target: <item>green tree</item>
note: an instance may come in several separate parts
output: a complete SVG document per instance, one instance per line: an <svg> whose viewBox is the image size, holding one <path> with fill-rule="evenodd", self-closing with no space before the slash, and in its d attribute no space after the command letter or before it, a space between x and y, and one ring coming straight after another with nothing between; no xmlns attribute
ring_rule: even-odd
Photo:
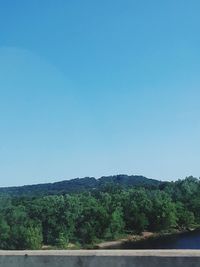
<svg viewBox="0 0 200 267"><path fill-rule="evenodd" d="M176 202L176 209L177 219L177 223L180 228L187 228L193 225L194 225L195 221L195 218L193 212L187 210L182 203L178 202L177 204Z"/></svg>
<svg viewBox="0 0 200 267"><path fill-rule="evenodd" d="M61 232L59 235L59 236L56 241L56 244L58 248L62 249L66 249L68 247L69 241L69 237L67 236L68 235Z"/></svg>
<svg viewBox="0 0 200 267"><path fill-rule="evenodd" d="M150 220L150 229L154 231L166 230L172 228L176 227L177 223L176 210L175 205L172 201L171 198L164 192L156 191L151 194L152 206L152 211L150 215L149 222Z"/></svg>
<svg viewBox="0 0 200 267"><path fill-rule="evenodd" d="M43 242L41 227L37 226L39 227L33 226L29 226L28 228L27 226L25 233L24 232L25 243L26 249L40 249L42 245L42 240Z"/></svg>
<svg viewBox="0 0 200 267"><path fill-rule="evenodd" d="M5 219L1 215L0 217L0 249L9 249L9 245L10 233L10 228Z"/></svg>
<svg viewBox="0 0 200 267"><path fill-rule="evenodd" d="M124 228L125 224L123 218L123 214L122 209L121 207L117 207L113 212L111 215L108 228L107 227L107 232L105 236L105 237L113 239L117 238L118 236L124 232Z"/></svg>

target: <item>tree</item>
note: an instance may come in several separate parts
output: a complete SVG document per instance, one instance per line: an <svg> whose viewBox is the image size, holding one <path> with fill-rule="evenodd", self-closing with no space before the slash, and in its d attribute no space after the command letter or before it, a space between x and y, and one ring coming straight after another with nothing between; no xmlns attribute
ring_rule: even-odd
<svg viewBox="0 0 200 267"><path fill-rule="evenodd" d="M24 235L25 241L26 250L27 249L40 249L42 245L43 238L42 237L42 232L41 227L37 226L30 226L28 227L27 227Z"/></svg>
<svg viewBox="0 0 200 267"><path fill-rule="evenodd" d="M0 217L0 249L9 249L9 245L10 233L10 228L5 219L1 215Z"/></svg>
<svg viewBox="0 0 200 267"><path fill-rule="evenodd" d="M69 239L69 238L66 233L65 235L62 231L59 235L59 236L56 241L56 244L58 248L62 249L66 249L68 247Z"/></svg>
<svg viewBox="0 0 200 267"><path fill-rule="evenodd" d="M108 238L114 239L118 237L119 235L123 233L125 224L123 218L123 214L122 209L121 207L117 207L111 215L108 228L107 227L107 232L105 236Z"/></svg>
<svg viewBox="0 0 200 267"><path fill-rule="evenodd" d="M151 194L152 207L152 211L150 215L149 222L150 220L150 229L154 231L166 230L172 228L173 228L177 225L177 221L175 205L172 201L171 198L164 192L156 191Z"/></svg>
<svg viewBox="0 0 200 267"><path fill-rule="evenodd" d="M179 203L176 203L176 209L177 219L177 223L180 228L188 228L193 225L194 225L195 222L195 218L193 212L187 210L181 202L177 202Z"/></svg>

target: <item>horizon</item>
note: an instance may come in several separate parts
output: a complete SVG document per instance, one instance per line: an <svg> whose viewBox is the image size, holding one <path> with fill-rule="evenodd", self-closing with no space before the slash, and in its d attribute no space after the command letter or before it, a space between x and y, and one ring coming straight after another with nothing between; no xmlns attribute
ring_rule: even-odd
<svg viewBox="0 0 200 267"><path fill-rule="evenodd" d="M24 0L10 5L8 1L0 3L0 23L1 27L0 44L0 112L1 129L0 134L0 187L8 187L14 185L47 183L52 181L53 177L84 177L88 176L99 177L115 173L142 173L146 176L168 181L192 175L199 178L200 170L199 162L200 110L199 102L200 96L200 54L199 50L200 38L198 34L200 25L200 1L194 0L192 3L172 0L162 3L158 0L148 1L136 1L128 0L124 3L118 0L96 2L89 0L69 3L63 0L58 3L38 0L32 2Z"/></svg>

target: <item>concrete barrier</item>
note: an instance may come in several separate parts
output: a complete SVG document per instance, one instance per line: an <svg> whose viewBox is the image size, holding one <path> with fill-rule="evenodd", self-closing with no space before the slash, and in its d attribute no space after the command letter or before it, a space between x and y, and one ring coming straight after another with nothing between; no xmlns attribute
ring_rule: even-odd
<svg viewBox="0 0 200 267"><path fill-rule="evenodd" d="M0 251L0 267L69 267L200 267L200 250L130 250L76 250L70 251Z"/></svg>

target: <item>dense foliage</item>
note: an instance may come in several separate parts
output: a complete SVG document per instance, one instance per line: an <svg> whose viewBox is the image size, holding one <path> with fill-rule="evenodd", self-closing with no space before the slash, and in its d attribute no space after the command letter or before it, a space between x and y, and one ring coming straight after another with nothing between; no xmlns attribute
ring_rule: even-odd
<svg viewBox="0 0 200 267"><path fill-rule="evenodd" d="M116 175L114 176L108 176L97 179L93 177L78 178L59 182L33 185L20 186L14 187L8 187L0 188L0 195L22 196L39 196L53 194L61 194L78 193L90 190L99 189L99 190L106 185L112 183L117 184L124 188L135 186L144 187L158 187L162 182L158 181L154 179L149 179L145 177L141 176Z"/></svg>
<svg viewBox="0 0 200 267"><path fill-rule="evenodd" d="M48 245L66 249L69 243L78 244L81 246L88 244L92 244L101 240L111 240L128 233L139 233L144 230L155 231L169 230L175 228L183 229L200 224L200 180L192 177L183 180L167 183L162 183L157 187L140 187L124 188L118 184L112 183L108 184L103 187L88 192L32 197L33 198L21 197L2 196L0 200L0 249L39 249L44 245Z"/></svg>

